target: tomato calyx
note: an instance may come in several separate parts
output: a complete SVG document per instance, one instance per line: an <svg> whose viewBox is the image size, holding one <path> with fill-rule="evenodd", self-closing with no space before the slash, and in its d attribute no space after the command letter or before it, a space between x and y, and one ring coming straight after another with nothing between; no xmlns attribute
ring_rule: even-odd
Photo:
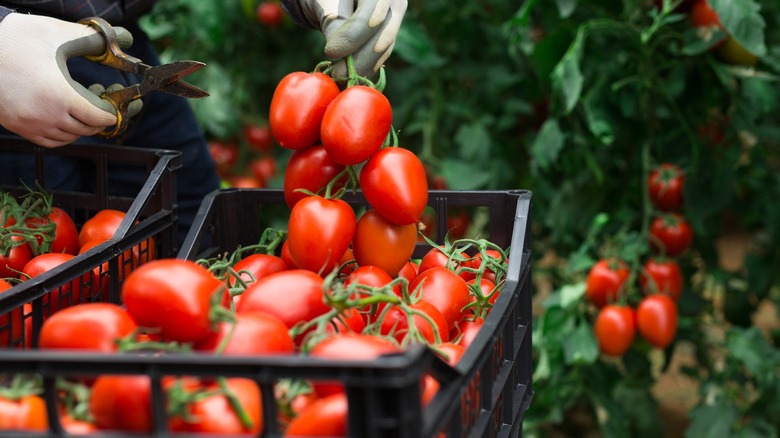
<svg viewBox="0 0 780 438"><path fill-rule="evenodd" d="M147 335L156 333L156 329L150 328L140 328L140 327L123 337L116 339L115 343L118 351L123 352L158 351L175 352L179 353L192 351L190 343L184 343L173 341L164 342L147 339Z"/></svg>
<svg viewBox="0 0 780 438"><path fill-rule="evenodd" d="M0 387L0 397L13 401L17 401L28 396L41 394L43 392L42 381L40 377L36 375L20 374L15 374L8 386L4 387Z"/></svg>
<svg viewBox="0 0 780 438"><path fill-rule="evenodd" d="M48 219L52 209L52 196L41 189L35 190L28 188L28 193L23 196L23 200L21 204L9 193L2 193L0 200L0 218L3 222L0 227L0 255L7 257L12 249L25 244L29 244L33 256L49 252L55 236L56 224Z"/></svg>
<svg viewBox="0 0 780 438"><path fill-rule="evenodd" d="M61 395L61 399L65 413L72 419L78 421L82 421L90 423L94 423L94 418L91 413L90 406L90 402L91 390L86 384L70 381L63 378L58 378L56 382L57 389Z"/></svg>

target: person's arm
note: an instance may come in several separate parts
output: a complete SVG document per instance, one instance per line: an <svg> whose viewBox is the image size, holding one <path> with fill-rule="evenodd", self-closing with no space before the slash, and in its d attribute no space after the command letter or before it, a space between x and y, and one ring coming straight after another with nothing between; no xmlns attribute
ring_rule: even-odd
<svg viewBox="0 0 780 438"><path fill-rule="evenodd" d="M293 20L305 26L321 30L326 40L325 55L332 60L341 60L349 55L353 56L359 75L368 76L376 73L391 54L407 7L407 0L281 0L282 6ZM334 68L334 76L343 76L347 73L344 62L340 61Z"/></svg>
<svg viewBox="0 0 780 438"><path fill-rule="evenodd" d="M88 26L47 17L20 13L11 13L4 16L0 22L0 125L13 132L37 144L48 147L60 146L74 141L82 136L91 136L116 123L116 117L111 110L110 104L71 79L64 61L75 51L73 41L95 34L95 30Z"/></svg>
<svg viewBox="0 0 780 438"><path fill-rule="evenodd" d="M0 6L0 22L1 22L3 18L4 18L14 10L11 9L6 7Z"/></svg>

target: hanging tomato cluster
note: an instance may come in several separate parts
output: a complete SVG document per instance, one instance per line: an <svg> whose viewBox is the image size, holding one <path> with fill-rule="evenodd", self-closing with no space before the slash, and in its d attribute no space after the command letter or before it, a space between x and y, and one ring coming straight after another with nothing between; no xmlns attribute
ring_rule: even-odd
<svg viewBox="0 0 780 438"><path fill-rule="evenodd" d="M650 222L647 231L649 255L638 270L617 257L606 257L594 264L589 271L586 282L586 297L599 310L593 326L602 353L611 356L623 356L634 342L637 333L654 347L663 349L672 344L676 335L678 318L677 303L682 293L683 281L681 269L676 259L691 247L693 234L690 224L681 212L685 177L681 168L671 163L662 163L650 171L647 180L647 198L649 202ZM630 292L634 286L634 280L638 280L640 297L633 297Z"/></svg>

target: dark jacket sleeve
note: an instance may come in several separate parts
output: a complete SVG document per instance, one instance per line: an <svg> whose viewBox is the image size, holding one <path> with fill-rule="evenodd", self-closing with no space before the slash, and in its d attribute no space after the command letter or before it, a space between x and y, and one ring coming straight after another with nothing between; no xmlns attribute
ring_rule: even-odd
<svg viewBox="0 0 780 438"><path fill-rule="evenodd" d="M305 14L302 9L299 1L295 0L281 0L280 3L282 7L285 11L291 18L294 21L300 25L306 27L313 29L319 29L319 23L314 23L308 20Z"/></svg>

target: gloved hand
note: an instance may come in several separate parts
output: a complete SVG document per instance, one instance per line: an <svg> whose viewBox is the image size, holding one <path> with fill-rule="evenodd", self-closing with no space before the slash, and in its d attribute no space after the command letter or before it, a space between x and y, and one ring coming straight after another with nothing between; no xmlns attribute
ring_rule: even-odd
<svg viewBox="0 0 780 438"><path fill-rule="evenodd" d="M359 74L368 77L376 73L390 55L393 49L398 31L407 8L407 0L298 0L299 6L309 24L322 31L326 41L325 55L334 60L340 59L352 54ZM346 65L343 60L334 67L334 76L346 76Z"/></svg>
<svg viewBox="0 0 780 438"><path fill-rule="evenodd" d="M85 38L95 35L97 31L86 25L68 22L48 17L13 13L0 20L0 125L13 132L41 146L54 147L70 143L82 136L91 136L115 124L117 120L112 105L72 80L64 62L68 57L85 54L96 49L84 46L83 40L100 41L93 38Z"/></svg>

